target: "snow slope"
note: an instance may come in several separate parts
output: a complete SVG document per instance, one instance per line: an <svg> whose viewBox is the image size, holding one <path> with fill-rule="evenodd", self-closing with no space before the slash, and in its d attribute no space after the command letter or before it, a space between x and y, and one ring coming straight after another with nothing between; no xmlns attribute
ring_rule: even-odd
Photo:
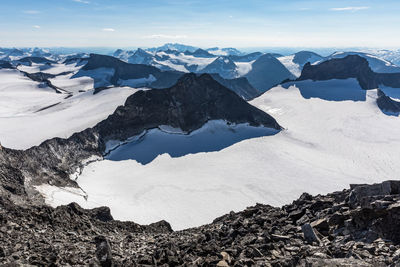
<svg viewBox="0 0 400 267"><path fill-rule="evenodd" d="M56 94L54 89L50 88L43 84L33 81L22 74L18 70L4 69L0 69L0 120L5 118L19 116L32 113L46 106L57 103L63 99L65 95ZM5 130L3 126L0 131L0 132ZM12 127L11 125L7 125L7 128ZM3 141L1 135L0 136L0 141Z"/></svg>
<svg viewBox="0 0 400 267"><path fill-rule="evenodd" d="M26 149L35 145L39 145L43 141L56 137L66 138L77 132L81 131L89 127L92 127L112 113L118 106L123 104L128 96L139 90L137 89L122 87L104 90L93 96L93 90L78 94L65 99L66 95L53 93L46 94L37 92L24 92L30 88L24 84L20 87L23 93L4 99L7 95L9 89L13 91L13 87L3 87L0 81L0 141L3 146L16 149ZM26 97L40 100L40 104L32 103L33 100L22 101L20 100ZM40 108L47 107L54 104L58 104L44 110L37 112ZM6 107L7 102L14 108L12 109ZM12 83L15 84L15 79L12 79ZM17 104L21 106L12 106Z"/></svg>
<svg viewBox="0 0 400 267"><path fill-rule="evenodd" d="M374 72L379 73L400 73L400 67L386 60L370 54L359 52L337 52L325 58L321 61L319 62L315 62L315 64L334 58L343 58L349 55L358 55L365 58L368 62L370 67Z"/></svg>
<svg viewBox="0 0 400 267"><path fill-rule="evenodd" d="M64 64L60 63L48 65L44 64L39 64L33 63L32 66L28 66L20 65L18 67L19 70L24 71L28 73L33 73L40 72L52 74L57 75L64 72L72 72L77 71L83 66L81 65L77 65L76 63L72 64Z"/></svg>
<svg viewBox="0 0 400 267"><path fill-rule="evenodd" d="M302 51L295 54L287 56L277 57L278 60L296 77L300 77L302 69L307 62L314 63L321 60L323 58L322 57L312 52L304 51ZM296 59L301 56L300 60Z"/></svg>
<svg viewBox="0 0 400 267"><path fill-rule="evenodd" d="M130 220L145 224L164 219L171 223L174 229L181 229L211 222L215 218L232 210L238 211L258 202L279 206L290 202L304 192L313 194L326 193L348 187L348 183L369 183L400 178L397 167L400 163L400 125L398 117L387 116L380 111L375 102L377 91L373 90L366 92L365 101L342 101L324 100L318 97L304 98L298 87L307 86L313 88L327 86L326 82L317 82L303 81L291 86L286 89L280 86L273 88L250 103L273 115L286 130L276 135L244 140L222 150L213 152L190 154L180 157L172 158L167 154L160 155L149 164L143 165L134 160L113 161L109 160L95 162L87 166L77 180L79 184L88 194L88 201L74 194L70 199L63 190L54 187L48 188L43 193L52 192L47 202L54 205L71 202L71 198L85 207L108 205L115 219ZM330 88L358 86L353 80L343 80Z"/></svg>

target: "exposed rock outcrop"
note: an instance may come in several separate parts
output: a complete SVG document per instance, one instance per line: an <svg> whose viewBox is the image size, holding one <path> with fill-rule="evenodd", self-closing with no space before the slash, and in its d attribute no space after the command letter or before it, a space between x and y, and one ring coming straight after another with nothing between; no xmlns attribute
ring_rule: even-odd
<svg viewBox="0 0 400 267"><path fill-rule="evenodd" d="M312 196L305 193L291 204L279 208L259 204L237 213L232 212L216 219L210 224L182 231L172 232L166 221L144 227L131 222L113 221L108 209L100 207L101 212L83 209L74 203L54 209L46 206L17 206L4 195L0 197L0 263L5 263L42 265L83 265L96 264L102 266L188 266L399 266L400 260L400 196L399 192L400 181L388 181L382 184L368 185L352 185L350 190L345 190L325 195ZM105 214L108 219L102 220L98 213Z"/></svg>
<svg viewBox="0 0 400 267"><path fill-rule="evenodd" d="M116 111L105 120L101 122L95 127L104 140L112 139L123 140L141 133L147 129L155 128L160 125L169 125L176 128L179 128L186 132L190 132L199 128L210 120L225 120L231 123L248 123L254 126L263 126L280 130L281 128L277 122L271 116L249 104L234 93L217 82L209 74L204 74L200 76L193 74L185 74L175 85L168 89L160 90L141 91L128 98L124 106L119 107Z"/></svg>
<svg viewBox="0 0 400 267"><path fill-rule="evenodd" d="M377 103L379 108L384 112L388 114L397 115L399 115L400 113L400 102L392 99L390 97L386 96L384 92L380 90L378 90L378 94Z"/></svg>
<svg viewBox="0 0 400 267"><path fill-rule="evenodd" d="M366 90L371 89L376 89L381 85L397 88L400 88L400 73L376 73L372 71L366 58L356 55L349 55L343 58L331 59L323 62L319 64L313 65L311 63L307 63L304 67L301 76L297 79L298 81L310 79L316 81L335 79L344 79L353 78L357 79L361 87Z"/></svg>
<svg viewBox="0 0 400 267"><path fill-rule="evenodd" d="M257 97L261 94L261 92L255 88L248 82L247 78L243 77L232 79L226 79L222 78L219 74L211 74L214 80L218 82L222 85L230 89L245 100L248 101L253 99Z"/></svg>

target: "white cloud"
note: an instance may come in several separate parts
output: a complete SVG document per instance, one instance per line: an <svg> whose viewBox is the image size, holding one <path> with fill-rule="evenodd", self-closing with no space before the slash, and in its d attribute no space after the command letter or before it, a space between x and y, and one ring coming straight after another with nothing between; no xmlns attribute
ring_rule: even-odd
<svg viewBox="0 0 400 267"><path fill-rule="evenodd" d="M329 10L336 11L350 11L355 12L357 11L369 9L371 7L365 6L360 6L358 7L352 6L350 7L346 7L332 8Z"/></svg>
<svg viewBox="0 0 400 267"><path fill-rule="evenodd" d="M185 35L170 35L160 34L157 34L153 35L145 36L142 38L149 39L184 39L189 37Z"/></svg>
<svg viewBox="0 0 400 267"><path fill-rule="evenodd" d="M36 29L39 29L42 28L38 25L33 25L32 27Z"/></svg>
<svg viewBox="0 0 400 267"><path fill-rule="evenodd" d="M107 32L115 32L115 29L111 28L103 28L102 31Z"/></svg>
<svg viewBox="0 0 400 267"><path fill-rule="evenodd" d="M71 0L78 3L88 4L91 2L84 0Z"/></svg>
<svg viewBox="0 0 400 267"><path fill-rule="evenodd" d="M24 10L23 13L28 14L35 15L33 14L38 14L41 12L37 10Z"/></svg>

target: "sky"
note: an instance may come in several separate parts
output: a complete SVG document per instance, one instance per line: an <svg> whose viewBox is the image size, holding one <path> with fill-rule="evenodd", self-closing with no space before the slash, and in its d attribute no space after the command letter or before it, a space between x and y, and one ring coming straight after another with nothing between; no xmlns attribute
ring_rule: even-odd
<svg viewBox="0 0 400 267"><path fill-rule="evenodd" d="M181 43L202 47L222 46L227 47L363 47L386 48L400 48L400 0L236 0L23 0L0 0L0 46L5 47L122 47L148 47L157 46L168 42Z"/></svg>

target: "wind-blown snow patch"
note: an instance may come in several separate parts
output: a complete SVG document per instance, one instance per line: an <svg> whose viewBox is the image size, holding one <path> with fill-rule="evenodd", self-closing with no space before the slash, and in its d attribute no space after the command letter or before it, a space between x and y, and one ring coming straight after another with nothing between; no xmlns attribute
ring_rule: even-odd
<svg viewBox="0 0 400 267"><path fill-rule="evenodd" d="M250 72L252 69L252 64L253 64L255 60L248 62L235 62L235 63L237 66L237 71L239 76L243 76Z"/></svg>

